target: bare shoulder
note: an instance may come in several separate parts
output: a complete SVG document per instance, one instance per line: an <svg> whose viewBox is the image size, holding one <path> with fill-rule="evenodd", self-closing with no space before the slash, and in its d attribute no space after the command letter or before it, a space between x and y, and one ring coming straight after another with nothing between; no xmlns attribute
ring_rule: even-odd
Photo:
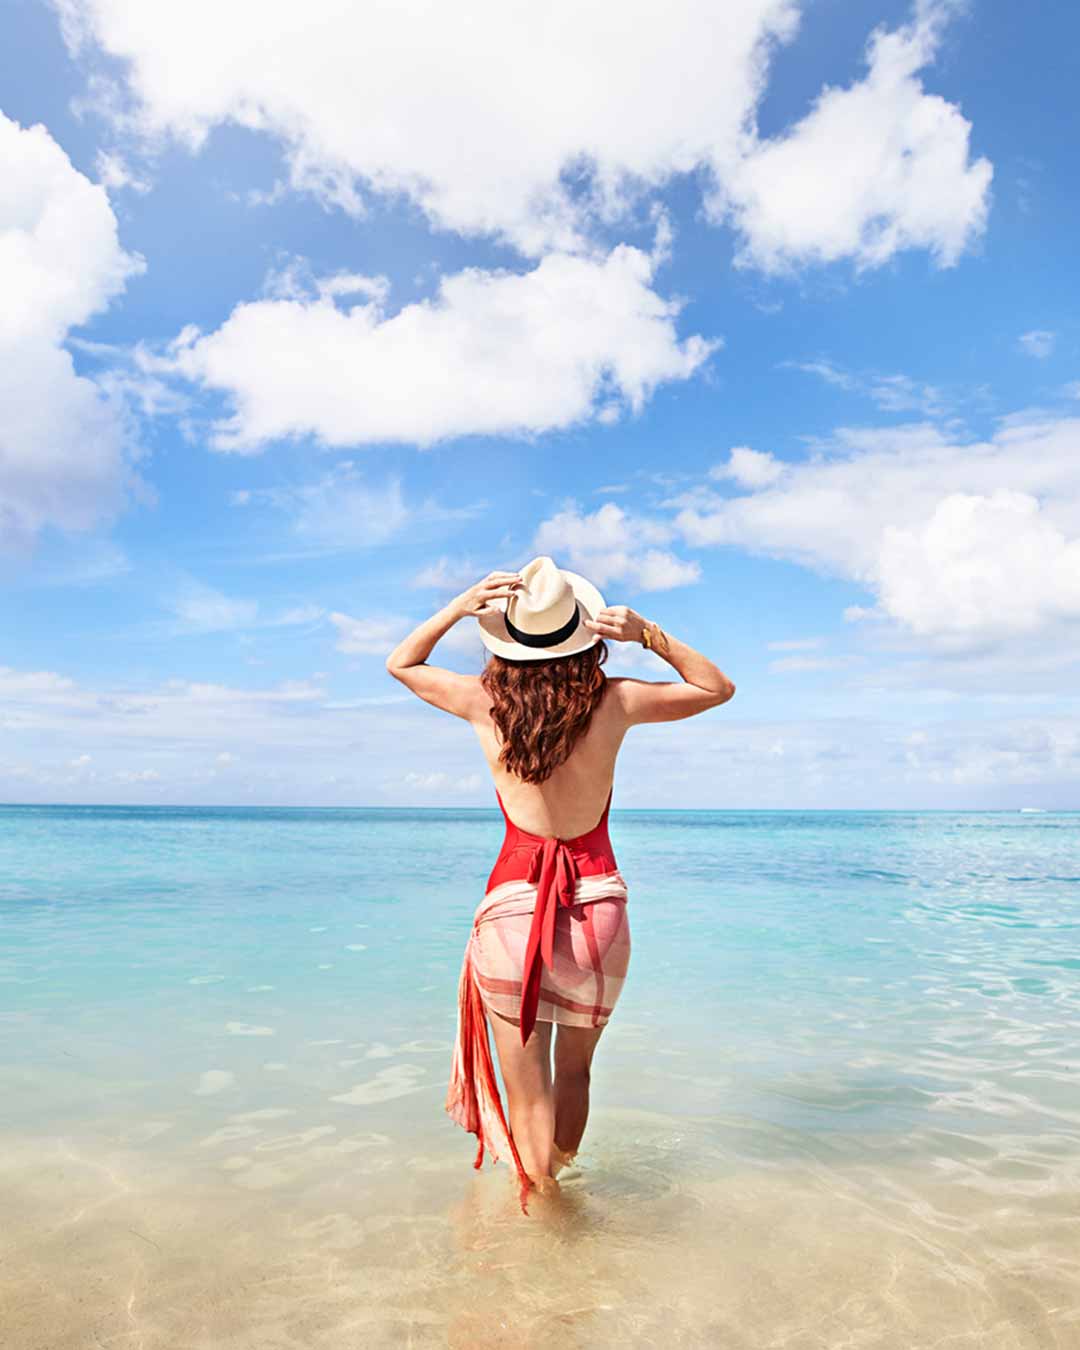
<svg viewBox="0 0 1080 1350"><path fill-rule="evenodd" d="M609 677L612 696L627 725L678 720L700 713L728 701L734 691L713 692L682 681L647 681L629 677Z"/></svg>

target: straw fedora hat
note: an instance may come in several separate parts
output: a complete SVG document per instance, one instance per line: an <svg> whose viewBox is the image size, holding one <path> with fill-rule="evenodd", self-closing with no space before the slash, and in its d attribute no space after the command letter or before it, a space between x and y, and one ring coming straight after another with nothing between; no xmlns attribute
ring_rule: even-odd
<svg viewBox="0 0 1080 1350"><path fill-rule="evenodd" d="M593 620L606 605L600 591L582 576L558 567L549 556L539 556L527 563L518 573L525 585L508 597L498 597L490 601L494 612L478 615L481 639L487 648L500 657L522 661L548 659L580 653L596 645L601 636L584 626L584 619Z"/></svg>

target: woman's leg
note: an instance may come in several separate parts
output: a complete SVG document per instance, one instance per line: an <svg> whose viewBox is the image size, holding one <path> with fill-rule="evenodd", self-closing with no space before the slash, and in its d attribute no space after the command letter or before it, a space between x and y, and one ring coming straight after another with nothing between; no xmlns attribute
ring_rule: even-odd
<svg viewBox="0 0 1080 1350"><path fill-rule="evenodd" d="M628 967L630 954L630 936L626 903L620 900L607 899L581 903L570 911L571 919L567 929L575 971L579 973L575 988L563 991L580 1004L593 1004L596 1012L609 1016L618 1000ZM566 1164L577 1151L588 1119L591 1061L604 1026L576 1026L560 1023L556 1032L554 1052L555 1151L557 1167Z"/></svg>
<svg viewBox="0 0 1080 1350"><path fill-rule="evenodd" d="M591 1061L603 1027L581 1027L559 1024L555 1037L554 1120L554 1140L556 1152L555 1165L564 1165L577 1151L588 1119Z"/></svg>
<svg viewBox="0 0 1080 1350"><path fill-rule="evenodd" d="M521 1045L519 1024L495 1012L490 1018L502 1076L508 1099L509 1127L524 1170L534 1180L552 1177L552 1144L554 1129L553 1089L551 1070L551 1023L537 1020L525 1046Z"/></svg>

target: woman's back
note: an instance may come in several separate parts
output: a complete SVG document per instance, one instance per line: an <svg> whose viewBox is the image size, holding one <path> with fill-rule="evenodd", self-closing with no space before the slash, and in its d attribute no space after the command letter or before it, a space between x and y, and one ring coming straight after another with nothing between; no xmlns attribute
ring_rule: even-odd
<svg viewBox="0 0 1080 1350"><path fill-rule="evenodd" d="M617 680L608 679L603 697L592 714L588 727L575 744L569 756L540 784L528 783L508 772L499 760L501 741L495 724L489 713L473 722L506 814L514 824L529 833L566 839L577 837L591 830L599 821L611 792L616 759L629 724L622 709Z"/></svg>
<svg viewBox="0 0 1080 1350"><path fill-rule="evenodd" d="M627 677L606 677L604 692L583 732L564 761L556 766L541 784L528 783L508 772L500 760L502 741L483 690L469 718L478 736L506 813L521 828L535 834L569 838L583 834L597 824L611 790L616 760L628 729L637 724L683 720L729 699L735 687L721 675L729 687L719 693L684 681L644 681ZM672 639L672 645L700 660L697 653Z"/></svg>

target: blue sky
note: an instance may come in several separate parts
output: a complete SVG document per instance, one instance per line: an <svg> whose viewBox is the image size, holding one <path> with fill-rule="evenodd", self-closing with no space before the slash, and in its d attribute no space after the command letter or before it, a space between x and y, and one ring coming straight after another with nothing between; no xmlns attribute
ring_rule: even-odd
<svg viewBox="0 0 1080 1350"><path fill-rule="evenodd" d="M852 4L765 0L656 7L475 4L463 10L193 3L12 0L0 49L0 283L3 287L0 459L0 800L489 805L493 794L470 729L404 694L382 667L396 640L471 580L545 552L706 652L737 682L735 701L687 724L635 729L620 762L616 806L1075 808L1080 777L1080 346L1075 308L1076 109L1070 74L1080 21L1063 3L1020 12L986 3ZM477 672L484 649L462 624L431 659ZM667 679L671 670L646 652L614 647L608 671Z"/></svg>

